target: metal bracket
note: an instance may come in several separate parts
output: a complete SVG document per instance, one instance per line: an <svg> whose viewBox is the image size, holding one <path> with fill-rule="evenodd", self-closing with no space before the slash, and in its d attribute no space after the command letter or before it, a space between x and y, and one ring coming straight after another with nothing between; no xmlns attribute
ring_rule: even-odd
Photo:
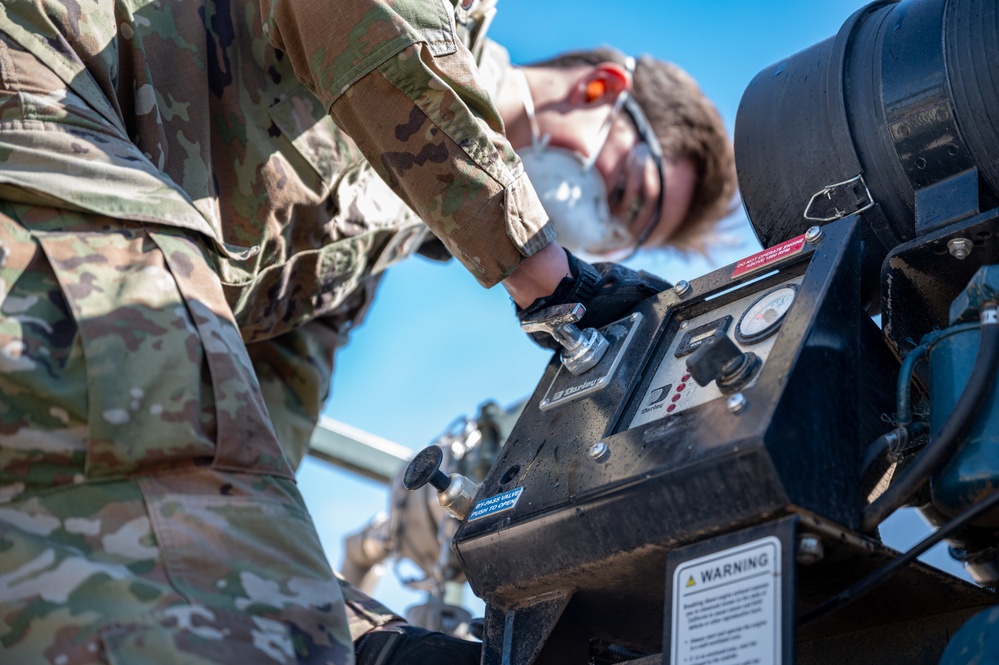
<svg viewBox="0 0 999 665"><path fill-rule="evenodd" d="M862 212L874 206L874 200L861 174L842 182L827 186L812 196L803 215L806 220L818 222L831 222L856 213Z"/></svg>

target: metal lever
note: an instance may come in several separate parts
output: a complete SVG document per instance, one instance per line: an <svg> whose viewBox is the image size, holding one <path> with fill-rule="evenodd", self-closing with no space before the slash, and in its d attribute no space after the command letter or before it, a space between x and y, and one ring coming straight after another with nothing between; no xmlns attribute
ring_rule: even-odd
<svg viewBox="0 0 999 665"><path fill-rule="evenodd" d="M587 328L581 331L575 324L585 315L585 308L580 302L549 307L519 322L524 332L547 332L562 346L561 361L568 371L574 375L579 375L596 366L610 347L607 341L595 328Z"/></svg>
<svg viewBox="0 0 999 665"><path fill-rule="evenodd" d="M408 490L415 491L429 484L436 489L438 502L455 518L464 519L472 507L475 496L479 488L477 484L462 475L455 473L449 476L439 469L443 459L443 451L438 445L430 445L413 458L407 468L403 480L403 486Z"/></svg>

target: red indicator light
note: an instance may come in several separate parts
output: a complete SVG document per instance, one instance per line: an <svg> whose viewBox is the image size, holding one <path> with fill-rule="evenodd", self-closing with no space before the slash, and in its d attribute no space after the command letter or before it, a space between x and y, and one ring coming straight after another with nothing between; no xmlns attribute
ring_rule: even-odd
<svg viewBox="0 0 999 665"><path fill-rule="evenodd" d="M667 412L673 412L676 408L676 404L670 404L667 408Z"/></svg>
<svg viewBox="0 0 999 665"><path fill-rule="evenodd" d="M671 401L675 403L676 402L681 398L681 395L679 394L675 394L671 399Z"/></svg>
<svg viewBox="0 0 999 665"><path fill-rule="evenodd" d="M685 383L681 383L677 386L676 390L677 392L681 392L682 391L686 388L686 384Z"/></svg>

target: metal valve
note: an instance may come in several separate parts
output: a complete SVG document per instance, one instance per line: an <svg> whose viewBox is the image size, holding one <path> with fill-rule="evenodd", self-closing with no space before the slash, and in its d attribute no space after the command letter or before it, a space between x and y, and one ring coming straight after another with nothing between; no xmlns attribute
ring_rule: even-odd
<svg viewBox="0 0 999 665"><path fill-rule="evenodd" d="M464 519L473 506L474 498L480 486L456 472L449 476L439 469L443 459L443 451L438 445L431 445L421 451L410 461L403 478L403 486L408 490L415 491L429 484L436 489L438 502L456 519Z"/></svg>
<svg viewBox="0 0 999 665"><path fill-rule="evenodd" d="M579 303L559 305L547 308L519 322L524 332L547 332L564 348L561 352L561 361L568 371L574 375L579 375L596 366L610 347L607 341L595 328L587 328L581 331L575 324L585 315L585 307Z"/></svg>

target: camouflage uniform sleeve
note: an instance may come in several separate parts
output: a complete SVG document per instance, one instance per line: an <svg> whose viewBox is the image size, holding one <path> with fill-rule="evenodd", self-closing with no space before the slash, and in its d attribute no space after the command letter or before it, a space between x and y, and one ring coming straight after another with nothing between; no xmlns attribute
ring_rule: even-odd
<svg viewBox="0 0 999 665"><path fill-rule="evenodd" d="M351 639L353 643L366 633L374 628L396 621L406 621L404 619L359 590L337 574L336 576L345 602Z"/></svg>
<svg viewBox="0 0 999 665"><path fill-rule="evenodd" d="M540 251L554 239L554 231L512 148L504 137L502 120L480 82L472 53L454 36L453 17L445 0L355 0L333 3L322 0L265 0L262 5L271 42L289 56L297 75L323 102L338 125L349 133L370 163L484 286L492 286L510 274L522 258Z"/></svg>

